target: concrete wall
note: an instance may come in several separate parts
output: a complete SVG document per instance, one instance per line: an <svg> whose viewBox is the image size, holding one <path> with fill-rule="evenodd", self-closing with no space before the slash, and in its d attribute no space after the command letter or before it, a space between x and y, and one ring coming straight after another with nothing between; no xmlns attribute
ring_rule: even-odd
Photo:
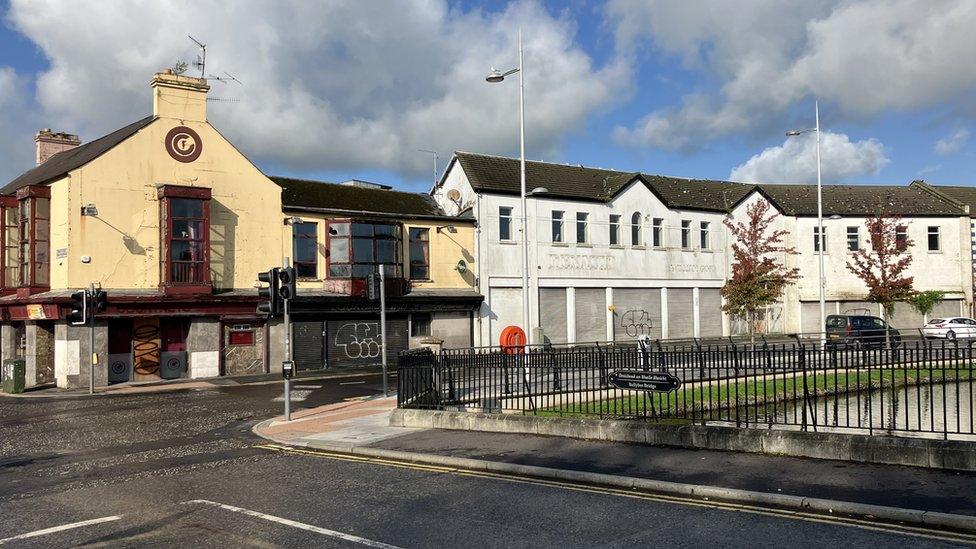
<svg viewBox="0 0 976 549"><path fill-rule="evenodd" d="M221 341L220 322L217 318L209 317L197 317L191 321L186 343L188 366L188 370L190 378L215 377L220 375L220 347Z"/></svg>
<svg viewBox="0 0 976 549"><path fill-rule="evenodd" d="M92 353L90 341L90 328L86 326L74 326L62 321L55 323L54 338L55 379L58 387L88 387ZM107 386L107 372L108 356L107 352L108 322L103 320L97 320L95 324L95 348L97 355L97 364L94 369L96 386Z"/></svg>
<svg viewBox="0 0 976 549"><path fill-rule="evenodd" d="M27 348L25 359L25 375L27 387L55 382L54 367L54 322L28 322L26 326Z"/></svg>

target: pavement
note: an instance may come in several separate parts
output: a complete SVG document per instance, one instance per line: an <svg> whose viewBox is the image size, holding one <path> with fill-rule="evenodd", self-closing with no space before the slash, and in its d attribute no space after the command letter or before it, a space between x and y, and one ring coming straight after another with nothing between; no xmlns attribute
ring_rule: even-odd
<svg viewBox="0 0 976 549"><path fill-rule="evenodd" d="M256 547L582 547L685 546L898 547L924 543L926 547L955 547L976 542L976 536L854 521L842 517L662 496L621 489L397 461L361 458L350 449L400 448L503 459L502 454L523 455L531 449L539 463L554 465L557 458L586 465L585 452L561 445L576 443L560 439L501 441L444 439L432 431L392 429L384 422L394 401L382 398L380 376L348 376L295 383L294 422L265 421L282 411L280 383L257 382L143 394L119 393L88 397L0 399L0 545L5 547L131 546ZM258 422L275 430L275 436L326 446L350 448L348 453L329 452L270 443L252 433ZM607 466L606 449L587 447L594 465ZM647 448L616 457L622 468ZM708 463L697 466L704 476Z"/></svg>
<svg viewBox="0 0 976 549"><path fill-rule="evenodd" d="M792 496L837 502L962 515L976 526L976 479L976 473L741 453L656 447L644 445L531 435L390 427L388 421L396 400L375 398L356 402L327 405L302 411L292 422L283 422L281 416L255 425L256 434L285 446L308 448L447 465L471 460L521 467L608 475L686 486L726 489L726 494L741 491L768 496ZM472 461L473 467L486 468Z"/></svg>

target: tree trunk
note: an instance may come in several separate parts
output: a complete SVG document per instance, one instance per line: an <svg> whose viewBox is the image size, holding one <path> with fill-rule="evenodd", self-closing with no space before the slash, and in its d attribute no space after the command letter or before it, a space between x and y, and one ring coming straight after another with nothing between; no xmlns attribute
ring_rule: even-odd
<svg viewBox="0 0 976 549"><path fill-rule="evenodd" d="M747 311L748 319L749 331L750 339L750 344L753 345L755 344L755 311Z"/></svg>
<svg viewBox="0 0 976 549"><path fill-rule="evenodd" d="M882 315L885 325L885 340L886 348L891 349L891 340L889 319L888 308L889 307L882 303Z"/></svg>

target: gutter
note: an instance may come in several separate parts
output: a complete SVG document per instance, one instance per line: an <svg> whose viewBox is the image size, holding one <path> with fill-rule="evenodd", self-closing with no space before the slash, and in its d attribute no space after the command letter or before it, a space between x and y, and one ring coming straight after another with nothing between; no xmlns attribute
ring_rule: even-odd
<svg viewBox="0 0 976 549"><path fill-rule="evenodd" d="M406 219L459 222L475 224L475 219L471 219L446 215L420 214L404 214L377 212L362 210L352 210L329 208L320 208L304 206L299 206L283 205L283 211L300 211L316 213L334 214L345 216L355 216L396 219Z"/></svg>

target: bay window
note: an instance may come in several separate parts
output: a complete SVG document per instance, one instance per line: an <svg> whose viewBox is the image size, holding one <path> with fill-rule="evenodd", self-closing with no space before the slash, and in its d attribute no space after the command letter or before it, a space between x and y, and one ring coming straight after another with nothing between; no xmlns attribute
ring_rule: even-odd
<svg viewBox="0 0 976 549"><path fill-rule="evenodd" d="M19 210L16 196L1 196L0 201L0 292L9 293L15 290L19 284L19 250L20 246L19 225Z"/></svg>
<svg viewBox="0 0 976 549"><path fill-rule="evenodd" d="M207 188L166 185L159 188L162 250L161 257L161 277L160 286L167 293L209 293L212 289L210 267L210 207L211 191Z"/></svg>
<svg viewBox="0 0 976 549"><path fill-rule="evenodd" d="M401 255L401 229L399 225L392 224L343 220L329 222L328 231L329 254L328 259L328 277L333 278L364 278L368 275L378 271L379 265L387 265L386 276L392 278L402 278Z"/></svg>
<svg viewBox="0 0 976 549"><path fill-rule="evenodd" d="M19 262L18 295L24 296L48 290L50 285L49 273L50 269L50 186L26 186L17 191L18 210L17 217L17 231L18 241L17 258Z"/></svg>

